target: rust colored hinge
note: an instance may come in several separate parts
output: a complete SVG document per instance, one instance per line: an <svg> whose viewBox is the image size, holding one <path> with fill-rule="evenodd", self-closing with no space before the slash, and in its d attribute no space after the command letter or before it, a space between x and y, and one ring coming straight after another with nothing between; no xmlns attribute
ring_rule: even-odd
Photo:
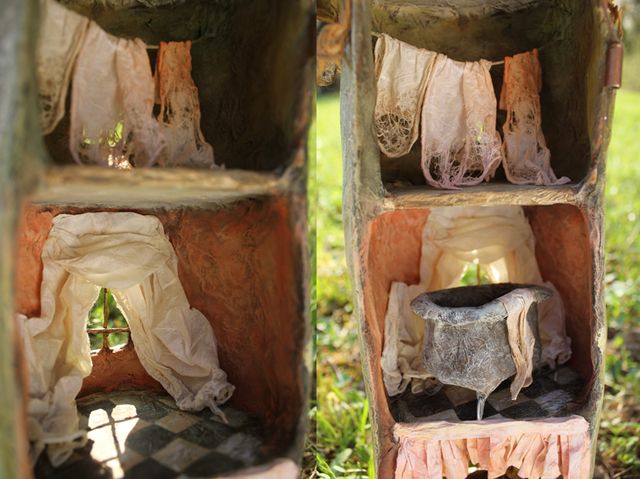
<svg viewBox="0 0 640 479"><path fill-rule="evenodd" d="M342 58L349 36L351 21L351 0L346 0L342 14L338 23L333 23L325 24L320 30L317 37L316 63L316 82L318 86L327 86L332 84L335 80L339 73Z"/></svg>
<svg viewBox="0 0 640 479"><path fill-rule="evenodd" d="M605 87L615 89L620 88L622 80L623 49L622 42L610 42L607 51L605 81Z"/></svg>

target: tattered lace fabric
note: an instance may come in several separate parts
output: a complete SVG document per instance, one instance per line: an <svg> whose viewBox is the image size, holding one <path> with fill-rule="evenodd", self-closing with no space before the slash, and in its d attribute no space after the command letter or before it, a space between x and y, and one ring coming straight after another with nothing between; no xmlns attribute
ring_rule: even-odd
<svg viewBox="0 0 640 479"><path fill-rule="evenodd" d="M442 421L412 425L396 424L394 428L394 436L399 446L394 479L465 479L469 473L469 464L477 465L481 470L487 470L489 479L502 477L510 465L518 469L518 476L530 479L583 479L588 477L591 464L589 425L583 417L571 416L567 418L554 418L532 421L520 421L504 419L489 419L478 422L455 423Z"/></svg>
<svg viewBox="0 0 640 479"><path fill-rule="evenodd" d="M187 166L203 168L215 168L213 150L204 137L200 127L200 107L197 88L191 76L191 42L162 42L159 49L157 63L156 79L158 84L160 103L159 121L166 140L167 156L162 166Z"/></svg>
<svg viewBox="0 0 640 479"><path fill-rule="evenodd" d="M73 67L84 38L89 22L87 18L64 7L55 0L40 0L41 22L37 50L37 71L40 107L41 126L44 134L51 133L64 116L66 97Z"/></svg>
<svg viewBox="0 0 640 479"><path fill-rule="evenodd" d="M399 157L408 153L418 137L420 115L429 76L436 53L415 47L384 34L376 41L375 52L375 69L377 81L377 93L375 109L375 124L377 141L382 152L389 157Z"/></svg>
<svg viewBox="0 0 640 479"><path fill-rule="evenodd" d="M491 63L485 60L474 62L458 62L438 53L435 60L428 83L421 117L422 167L426 181L431 185L438 188L454 189L463 186L476 185L491 178L502 160L502 151L500 137L496 130L497 104L489 71Z"/></svg>
<svg viewBox="0 0 640 479"><path fill-rule="evenodd" d="M541 89L541 69L538 57L538 50L531 51L505 58L504 77L499 106L508 113L503 127L504 141L504 167L507 178L513 184L559 185L571 181L568 177L557 178L550 165L550 152L546 145L541 125L541 110L539 93Z"/></svg>
<svg viewBox="0 0 640 479"><path fill-rule="evenodd" d="M72 89L70 137L70 150L75 161L82 164L96 164L120 168L128 168L132 166L152 166L164 151L164 141L161 129L153 115L155 87L145 43L138 39L130 40L117 38L104 32L98 25L92 22L77 60Z"/></svg>

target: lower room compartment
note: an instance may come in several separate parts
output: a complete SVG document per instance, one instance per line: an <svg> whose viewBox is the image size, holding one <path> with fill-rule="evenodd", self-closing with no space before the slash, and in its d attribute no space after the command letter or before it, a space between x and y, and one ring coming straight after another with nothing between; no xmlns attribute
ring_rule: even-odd
<svg viewBox="0 0 640 479"><path fill-rule="evenodd" d="M382 443L379 470L398 479L416 479L420 477L475 478L487 477L538 477L537 472L544 471L544 477L582 478L588 476L594 420L589 406L599 393L592 386L594 372L592 278L593 252L586 213L576 206L560 205L515 207L522 213L501 215L500 207L489 213L493 207L458 208L454 207L401 209L382 213L369 223L363 246L364 305L365 339L370 358L372 405ZM557 356L558 367L534 365L532 384L522 388L514 401L510 389L512 378L506 379L487 397L481 421L476 420L478 398L474 390L427 380L419 375L423 359L423 334L418 326L424 321L408 304L421 293L494 282L543 284L551 282L561 300L565 320L564 333L571 357L568 361ZM519 235L526 247L511 249L505 237L518 227L529 233ZM387 349L385 342L391 337L398 341L397 353ZM471 210L472 222L458 221L466 215ZM535 276L523 272L525 267L536 270ZM505 253L495 253L498 244ZM468 260L476 254L480 261ZM401 320L409 314L415 319Z"/></svg>
<svg viewBox="0 0 640 479"><path fill-rule="evenodd" d="M292 229L290 202L286 196L265 196L211 205L180 205L170 208L128 208L88 205L49 205L29 204L24 207L18 239L16 290L16 310L31 322L43 315L41 288L47 270L41 257L55 220L60 214L109 213L129 212L152 217L161 225L165 239L173 248L178 281L191 309L200 312L214 333L220 366L235 389L229 400L219 405L228 422L214 415L208 406L197 412L179 410L174 400L143 364L144 336L138 336L119 288L95 283L97 317L75 314L68 323L86 330L87 356L71 351L85 362L90 373L84 377L76 401L81 430L87 431L88 443L74 450L72 456L54 469L45 450L34 467L35 479L65 478L153 478L226 477L241 473L249 477L260 477L264 470L286 479L299 476L297 462L302 449L305 418L306 375L303 360L305 329L304 287L300 283L301 267L296 234ZM155 302L139 319L154 334L181 330L174 310L157 330L148 326L153 317L163 317ZM169 352L179 356L199 344L194 340L184 351L177 346ZM126 321L112 324L119 310ZM192 376L189 368L182 370L184 379ZM166 286L153 291L168 292ZM105 300L110 312L104 313ZM105 328L101 333L94 323ZM111 236L111 229L102 236Z"/></svg>

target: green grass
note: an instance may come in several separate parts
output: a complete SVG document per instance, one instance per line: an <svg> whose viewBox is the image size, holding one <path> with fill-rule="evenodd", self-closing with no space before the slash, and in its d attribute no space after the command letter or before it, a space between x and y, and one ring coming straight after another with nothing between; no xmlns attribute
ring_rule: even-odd
<svg viewBox="0 0 640 479"><path fill-rule="evenodd" d="M313 413L317 423L310 449L317 461L309 477L334 478L360 478L373 477L370 429L368 421L368 403L364 393L357 340L357 324L352 312L350 286L345 262L341 211L342 171L339 128L339 103L336 95L317 98L317 178L318 204L317 227L317 403ZM640 223L637 217L640 213L640 93L622 90L618 97L609 156L606 194L607 310L609 321L609 341L606 365L606 397L598 448L598 464L605 477L640 477L640 319Z"/></svg>

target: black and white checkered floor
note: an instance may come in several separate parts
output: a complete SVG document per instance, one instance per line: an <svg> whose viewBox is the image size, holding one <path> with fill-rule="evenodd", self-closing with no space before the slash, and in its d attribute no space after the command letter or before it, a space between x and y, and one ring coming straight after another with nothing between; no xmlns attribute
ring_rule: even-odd
<svg viewBox="0 0 640 479"><path fill-rule="evenodd" d="M49 479L106 478L163 479L205 477L214 477L227 474L263 462L261 426L257 420L240 411L227 407L222 408L228 420L228 425L217 419L207 410L197 413L191 413L180 411L171 397L162 393L128 391L94 394L80 398L77 402L81 423L88 431L89 442L84 449L76 451L70 460L55 470L42 458L36 468L36 477Z"/></svg>
<svg viewBox="0 0 640 479"><path fill-rule="evenodd" d="M575 403L584 387L584 383L578 374L568 367L564 366L554 371L548 371L534 374L533 382L529 387L522 389L517 399L512 402L509 388L511 380L504 381L487 399L483 418L529 419L564 416L572 414L579 405ZM437 394L430 396L426 394L413 394L409 390L389 400L392 414L397 422L455 421L476 420L476 412L477 402L475 392L464 388L446 385Z"/></svg>

